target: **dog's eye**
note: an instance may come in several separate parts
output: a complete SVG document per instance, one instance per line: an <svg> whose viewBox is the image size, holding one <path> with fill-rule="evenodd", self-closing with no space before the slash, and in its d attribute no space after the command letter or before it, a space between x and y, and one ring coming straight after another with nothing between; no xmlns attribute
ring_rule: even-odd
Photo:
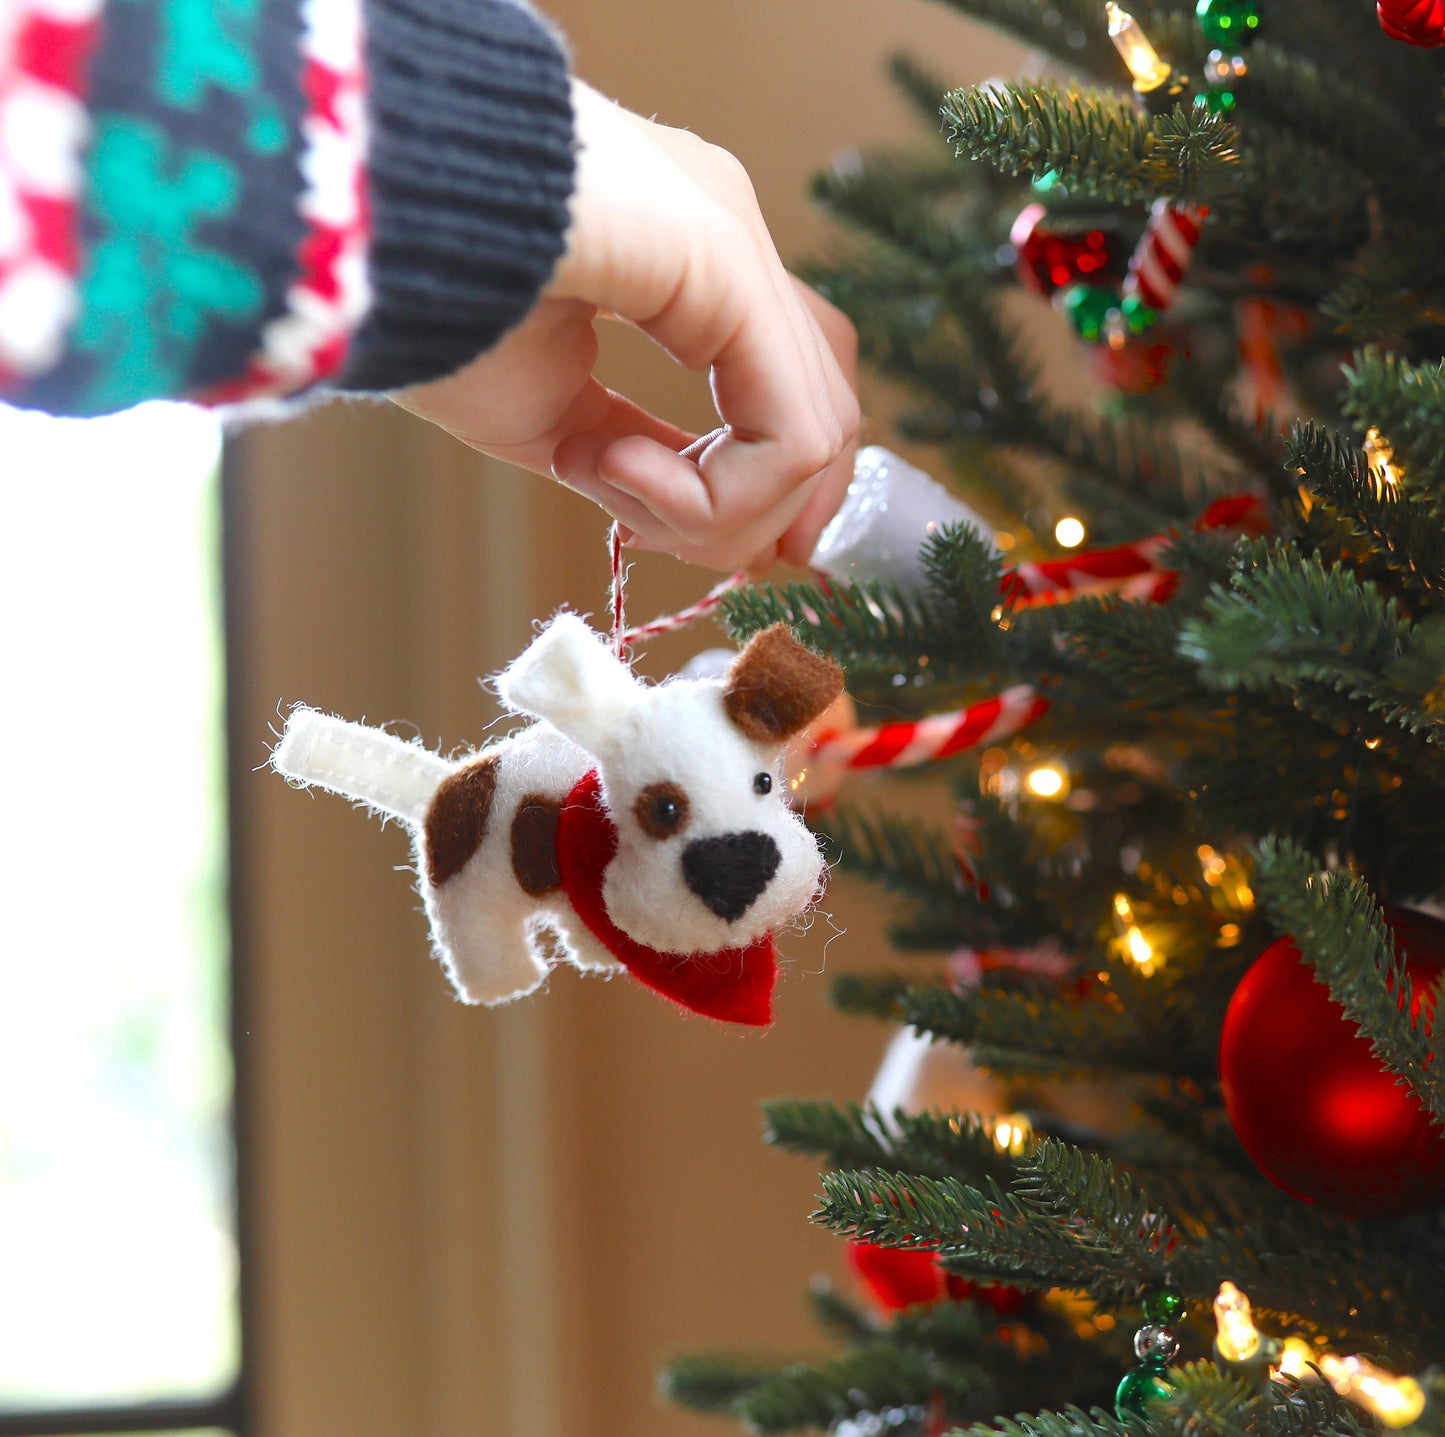
<svg viewBox="0 0 1445 1437"><path fill-rule="evenodd" d="M772 775L765 771L756 774L753 780L753 788L755 793L759 795L766 795L771 792L773 784Z"/></svg>
<svg viewBox="0 0 1445 1437"><path fill-rule="evenodd" d="M663 782L647 786L637 797L633 810L638 826L653 839L663 840L678 832L686 822L690 810L686 793L675 784Z"/></svg>

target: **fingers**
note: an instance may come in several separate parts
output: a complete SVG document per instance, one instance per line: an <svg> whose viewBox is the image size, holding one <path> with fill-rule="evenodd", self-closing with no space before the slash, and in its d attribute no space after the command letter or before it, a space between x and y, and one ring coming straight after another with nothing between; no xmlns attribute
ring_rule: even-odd
<svg viewBox="0 0 1445 1437"><path fill-rule="evenodd" d="M573 89L580 155L567 250L536 309L495 348L453 377L407 391L399 400L484 451L557 478L601 503L645 544L724 569L769 562L778 554L803 560L847 484L858 429L853 328L837 310L788 274L778 257L745 171L732 156L694 136L650 123L615 106L578 82ZM593 376L597 347L593 323L602 314L633 324L691 369L708 372L721 427L693 449L693 436L608 389Z"/></svg>
<svg viewBox="0 0 1445 1437"><path fill-rule="evenodd" d="M837 508L851 478L858 423L852 376L856 367L856 342L851 324L827 302L799 282L786 277L789 300L797 306L795 340L812 351L811 381L823 388L839 420L836 440L822 440L811 454L801 447L794 433L792 450L776 439L742 435L737 428L722 428L683 455L651 444L627 441L594 446L590 458L596 470L580 479L601 503L636 532L635 546L662 550L710 567L762 571L780 557L793 564L805 565L819 534ZM720 398L719 409L728 414L726 398Z"/></svg>
<svg viewBox="0 0 1445 1437"><path fill-rule="evenodd" d="M836 495L838 474L850 469L859 421L853 377L857 349L851 326L839 313L786 273L769 235L745 172L733 157L691 135L648 123L582 87L575 96L582 147L571 244L552 286L556 295L581 298L636 325L688 368L708 371L722 432L699 457L685 458L650 431L617 435L615 428L569 439L553 457L553 470L571 486L609 497L609 507L646 542L726 566L771 547L810 509L816 491Z"/></svg>

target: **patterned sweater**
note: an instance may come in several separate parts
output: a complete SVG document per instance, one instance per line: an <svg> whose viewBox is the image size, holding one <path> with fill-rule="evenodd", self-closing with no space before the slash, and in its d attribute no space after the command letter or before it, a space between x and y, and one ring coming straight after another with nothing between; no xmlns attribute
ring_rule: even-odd
<svg viewBox="0 0 1445 1437"><path fill-rule="evenodd" d="M59 413L91 416L162 396L226 404L314 389L384 391L445 374L481 352L527 312L561 252L573 175L573 134L565 55L557 36L519 0L0 0L0 400Z"/></svg>

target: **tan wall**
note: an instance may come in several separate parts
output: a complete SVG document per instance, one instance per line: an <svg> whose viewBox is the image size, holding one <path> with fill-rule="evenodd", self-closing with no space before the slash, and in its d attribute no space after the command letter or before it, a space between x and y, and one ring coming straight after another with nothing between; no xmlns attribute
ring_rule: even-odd
<svg viewBox="0 0 1445 1437"><path fill-rule="evenodd" d="M430 743L478 742L494 711L473 679L505 663L558 603L600 610L606 577L600 517L569 494L505 472L387 407L346 406L249 434L239 445L234 532L243 636L236 694L242 881L251 959L244 1055L252 1077L251 1168L261 1437L678 1437L724 1429L657 1404L654 1373L667 1352L697 1346L813 1344L803 1296L812 1273L837 1268L838 1244L806 1223L818 1183L809 1163L767 1152L758 1140L758 1099L786 1093L861 1094L885 1036L829 1011L821 934L790 942L775 1028L752 1036L681 1018L635 985L556 975L549 992L499 1012L454 1004L427 953L402 837L328 797L308 798L257 772L277 704L299 700L372 721L410 719ZM581 72L634 106L728 144L747 162L784 250L800 254L822 237L802 201L808 174L838 148L902 133L904 116L879 75L884 54L904 42L958 80L1015 67L1012 56L948 13L897 0L753 0L708 6L640 0L563 0L552 9L571 33ZM697 380L676 378L625 342L612 352L612 377L676 419L706 426ZM694 599L711 578L659 559L643 561L632 589L637 616ZM828 968L880 959L876 920L854 895L830 903L850 931L827 950ZM701 638L657 646L656 662L671 663Z"/></svg>

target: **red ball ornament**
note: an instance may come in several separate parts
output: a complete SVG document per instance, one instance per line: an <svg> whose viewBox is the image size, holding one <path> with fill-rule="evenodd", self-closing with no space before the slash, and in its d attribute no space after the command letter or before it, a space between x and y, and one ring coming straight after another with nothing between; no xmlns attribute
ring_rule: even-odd
<svg viewBox="0 0 1445 1437"><path fill-rule="evenodd" d="M886 1312L897 1312L916 1305L935 1303L946 1294L944 1275L932 1250L895 1248L864 1242L849 1242L847 1251L850 1263L875 1303Z"/></svg>
<svg viewBox="0 0 1445 1437"><path fill-rule="evenodd" d="M1288 937L1269 946L1241 980L1226 1011L1220 1048L1220 1074L1226 1111L1244 1148L1266 1177L1295 1197L1352 1216L1400 1215L1445 1203L1445 1133L1433 1126L1417 1097L1384 1068ZM1411 982L1415 1015L1429 1002L1431 985L1445 966L1445 922L1408 910L1386 910Z"/></svg>
<svg viewBox="0 0 1445 1437"><path fill-rule="evenodd" d="M1445 44L1445 0L1378 0L1377 13L1380 25L1392 37L1420 47L1434 47Z"/></svg>
<svg viewBox="0 0 1445 1437"><path fill-rule="evenodd" d="M936 1252L931 1250L894 1248L855 1240L848 1244L848 1260L877 1306L885 1312L897 1312L916 1305L932 1305L946 1296L954 1300L972 1299L985 1304L1002 1317L1018 1312L1028 1303L1029 1293L1005 1284L980 1285L945 1271Z"/></svg>
<svg viewBox="0 0 1445 1437"><path fill-rule="evenodd" d="M1046 224L1048 212L1044 204L1032 203L1020 213L1011 230L1010 240L1017 253L1016 268L1020 282L1045 298L1077 282L1095 283L1110 277L1121 277L1127 265L1127 253L1122 253L1116 234L1099 228L1065 234L1050 231Z"/></svg>

